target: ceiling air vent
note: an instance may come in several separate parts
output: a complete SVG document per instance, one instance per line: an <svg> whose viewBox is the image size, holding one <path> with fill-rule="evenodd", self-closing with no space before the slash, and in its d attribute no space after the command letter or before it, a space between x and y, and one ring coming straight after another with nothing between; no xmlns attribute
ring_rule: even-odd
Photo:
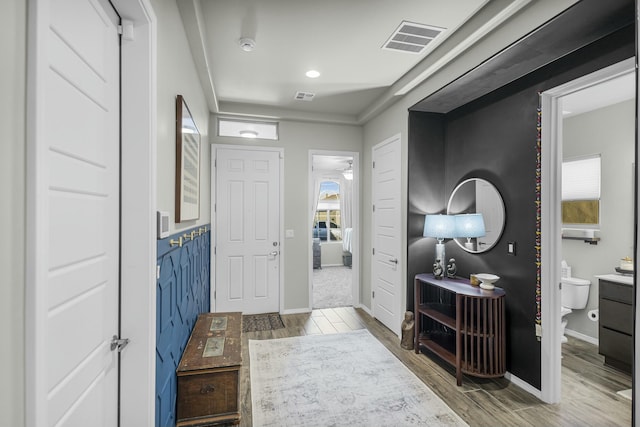
<svg viewBox="0 0 640 427"><path fill-rule="evenodd" d="M388 50L392 50L418 54L422 53L426 46L445 30L444 28L420 24L403 21L390 37L385 43L382 48Z"/></svg>
<svg viewBox="0 0 640 427"><path fill-rule="evenodd" d="M305 92L298 91L295 96L295 100L308 101L312 101L315 95L315 93Z"/></svg>

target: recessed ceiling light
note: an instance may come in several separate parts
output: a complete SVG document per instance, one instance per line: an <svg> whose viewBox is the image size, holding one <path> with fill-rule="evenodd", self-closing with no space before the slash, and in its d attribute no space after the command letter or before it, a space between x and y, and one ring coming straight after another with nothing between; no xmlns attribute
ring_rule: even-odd
<svg viewBox="0 0 640 427"><path fill-rule="evenodd" d="M306 72L306 76L310 78L316 78L320 76L320 72L316 70L310 70Z"/></svg>
<svg viewBox="0 0 640 427"><path fill-rule="evenodd" d="M241 136L245 138L249 138L253 139L257 138L258 134L258 132L251 130L242 130L239 132L240 136Z"/></svg>

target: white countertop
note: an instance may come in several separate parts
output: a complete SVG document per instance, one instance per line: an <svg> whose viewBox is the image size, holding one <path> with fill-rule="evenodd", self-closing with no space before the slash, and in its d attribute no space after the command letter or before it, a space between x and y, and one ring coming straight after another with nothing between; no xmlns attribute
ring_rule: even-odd
<svg viewBox="0 0 640 427"><path fill-rule="evenodd" d="M624 275L620 274L617 274L613 273L615 274L611 274L597 275L595 276L596 278L605 280L633 286L633 276Z"/></svg>

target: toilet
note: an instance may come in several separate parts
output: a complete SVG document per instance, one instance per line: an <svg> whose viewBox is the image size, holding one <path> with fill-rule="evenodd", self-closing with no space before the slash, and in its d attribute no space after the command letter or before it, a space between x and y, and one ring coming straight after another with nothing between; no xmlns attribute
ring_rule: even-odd
<svg viewBox="0 0 640 427"><path fill-rule="evenodd" d="M565 316L573 311L573 309L585 309L588 301L589 291L591 282L589 280L573 277L562 277L561 280L562 285L561 292L561 313L562 343L568 342L565 333L565 329L568 322Z"/></svg>

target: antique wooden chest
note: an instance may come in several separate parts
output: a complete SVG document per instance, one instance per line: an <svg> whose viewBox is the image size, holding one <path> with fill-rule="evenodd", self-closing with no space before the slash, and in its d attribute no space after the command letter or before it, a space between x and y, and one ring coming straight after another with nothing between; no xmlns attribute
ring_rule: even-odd
<svg viewBox="0 0 640 427"><path fill-rule="evenodd" d="M177 427L186 426L205 426L217 424L238 424L240 419L239 390L240 379L239 375L242 362L241 347L242 315L239 311L232 313L208 313L199 315L177 369Z"/></svg>

